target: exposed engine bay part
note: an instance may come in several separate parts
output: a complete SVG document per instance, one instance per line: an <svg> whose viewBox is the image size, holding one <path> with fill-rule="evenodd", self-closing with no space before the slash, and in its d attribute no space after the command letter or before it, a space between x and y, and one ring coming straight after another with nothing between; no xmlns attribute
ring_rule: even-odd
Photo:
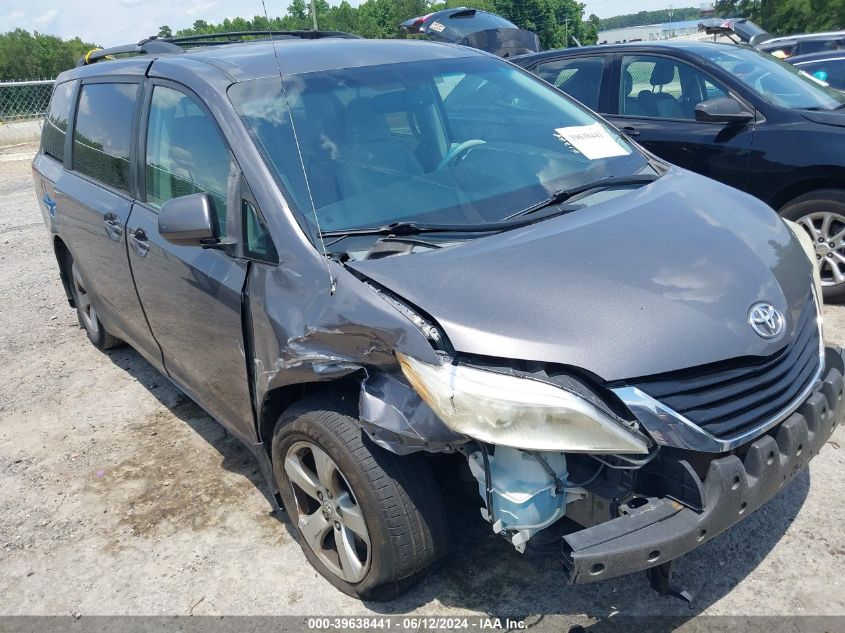
<svg viewBox="0 0 845 633"><path fill-rule="evenodd" d="M506 534L517 551L524 552L526 544L537 532L550 526L564 516L567 503L583 498L587 494L582 487L567 487L567 461L564 452L527 452L517 449L500 446L495 447L495 453L489 455L485 445L467 455L470 471L478 483L480 495L485 502L485 507L481 509L482 517L492 524L495 533Z"/></svg>

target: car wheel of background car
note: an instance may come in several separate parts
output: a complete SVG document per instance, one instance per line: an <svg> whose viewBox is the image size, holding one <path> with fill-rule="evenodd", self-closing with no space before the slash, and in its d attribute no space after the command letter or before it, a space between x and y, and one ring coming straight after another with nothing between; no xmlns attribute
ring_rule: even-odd
<svg viewBox="0 0 845 633"><path fill-rule="evenodd" d="M782 216L799 224L811 235L816 248L816 259L819 267L825 301L845 301L845 190L835 189L825 189L816 191L800 196L786 205L780 212Z"/></svg>
<svg viewBox="0 0 845 633"><path fill-rule="evenodd" d="M310 397L288 409L279 420L272 440L272 455L276 482L302 548L310 563L337 588L347 594L364 599L389 600L407 590L442 553L445 542L445 526L441 495L426 459L419 455L398 456L373 444L352 417L354 410L339 397Z"/></svg>
<svg viewBox="0 0 845 633"><path fill-rule="evenodd" d="M85 331L90 341L100 350L107 350L123 343L120 339L110 334L104 327L98 317L82 279L77 265L69 253L66 255L65 270L67 272L79 322Z"/></svg>

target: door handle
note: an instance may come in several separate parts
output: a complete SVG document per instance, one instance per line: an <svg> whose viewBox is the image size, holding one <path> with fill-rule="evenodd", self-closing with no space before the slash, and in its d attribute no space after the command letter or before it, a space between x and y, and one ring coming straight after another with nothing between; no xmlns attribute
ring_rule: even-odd
<svg viewBox="0 0 845 633"><path fill-rule="evenodd" d="M104 222L105 230L109 238L115 241L120 241L123 234L123 226L118 216L113 213L107 213L104 217Z"/></svg>
<svg viewBox="0 0 845 633"><path fill-rule="evenodd" d="M626 135L631 136L638 136L640 133L639 129L631 126L626 126L621 128L621 129Z"/></svg>
<svg viewBox="0 0 845 633"><path fill-rule="evenodd" d="M141 227L133 231L129 231L128 235L129 237L129 242L135 252L141 257L145 257L149 251L149 243L145 232Z"/></svg>

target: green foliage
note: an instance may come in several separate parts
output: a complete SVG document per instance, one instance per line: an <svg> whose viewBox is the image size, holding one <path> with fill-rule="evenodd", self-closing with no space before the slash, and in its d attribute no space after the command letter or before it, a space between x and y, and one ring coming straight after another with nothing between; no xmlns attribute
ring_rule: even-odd
<svg viewBox="0 0 845 633"><path fill-rule="evenodd" d="M845 2L841 0L717 0L715 7L718 14L724 17L747 17L769 32L779 35L837 30L845 28Z"/></svg>
<svg viewBox="0 0 845 633"><path fill-rule="evenodd" d="M498 13L518 26L538 33L543 48L557 48L575 44L576 40L585 45L595 43L602 21L596 19L584 20L584 5L576 0L449 0L437 2L430 0L366 0L355 8L346 0L331 5L325 0L316 0L318 27L322 30L344 31L370 38L391 38L404 37L397 27L400 23L410 18L448 7L466 6ZM74 66L80 57L96 46L78 39L64 40L58 37L18 29L0 36L0 80L50 78ZM309 0L291 0L285 15L268 19L264 16L228 18L217 24L198 19L191 27L175 30L167 25L160 26L156 36L166 37L234 31L287 30L311 29L312 23ZM810 3L829 0L801 0Z"/></svg>
<svg viewBox="0 0 845 633"><path fill-rule="evenodd" d="M54 78L61 72L73 67L82 56L96 46L76 38L69 40L36 32L32 34L21 28L0 35L0 81Z"/></svg>
<svg viewBox="0 0 845 633"><path fill-rule="evenodd" d="M394 38L403 37L397 25L410 18L449 7L466 6L498 13L523 28L537 32L543 48L553 48L574 45L575 38L583 44L595 43L597 39L597 23L583 21L583 4L573 0L450 0L443 2L432 2L428 0L367 0L355 8L345 0L332 6L325 0L317 0L316 5L318 27L322 30L333 30L349 32L369 38ZM305 0L291 0L285 15L268 20L263 16L255 16L251 19L239 18L225 20L219 24L211 24L198 19L191 28L177 30L176 36L230 31L275 29L280 30L293 30L310 29L312 25L309 2ZM169 27L163 26L161 32L170 32Z"/></svg>
<svg viewBox="0 0 845 633"><path fill-rule="evenodd" d="M595 17L598 22L598 26L599 30L606 30L626 27L665 23L670 21L670 15L673 22L698 19L700 16L700 9L696 7L686 7L684 8L679 8L650 11L641 11L637 13L620 15L604 19L600 19L593 15L590 16L591 19Z"/></svg>

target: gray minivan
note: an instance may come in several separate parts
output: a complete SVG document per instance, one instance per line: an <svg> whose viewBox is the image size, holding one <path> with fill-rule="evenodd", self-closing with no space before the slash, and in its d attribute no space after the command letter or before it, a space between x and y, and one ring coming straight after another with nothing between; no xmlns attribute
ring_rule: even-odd
<svg viewBox="0 0 845 633"><path fill-rule="evenodd" d="M557 90L507 62L473 49L429 42L348 39L336 34L276 34L268 39L210 46L158 40L90 54L57 82L32 173L67 295L90 341L103 350L125 341L251 449L314 567L344 593L372 599L388 599L410 586L448 547L457 525L444 509L440 486L463 479L475 488L464 503L477 504L494 532L519 552L554 546L569 582L582 584L649 568L653 586L669 594L670 561L711 539L767 501L815 456L843 415L843 356L823 343L819 288L806 237L753 197L662 162Z"/></svg>

